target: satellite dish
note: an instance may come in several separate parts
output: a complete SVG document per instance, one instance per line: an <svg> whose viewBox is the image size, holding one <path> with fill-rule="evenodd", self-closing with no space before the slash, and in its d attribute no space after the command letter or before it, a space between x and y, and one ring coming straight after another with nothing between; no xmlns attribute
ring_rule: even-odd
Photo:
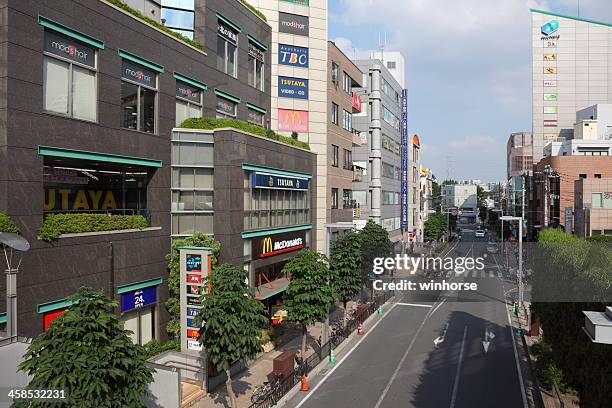
<svg viewBox="0 0 612 408"><path fill-rule="evenodd" d="M0 232L0 243L6 246L16 250L24 252L29 250L30 246L29 242L19 235L14 233L4 233Z"/></svg>

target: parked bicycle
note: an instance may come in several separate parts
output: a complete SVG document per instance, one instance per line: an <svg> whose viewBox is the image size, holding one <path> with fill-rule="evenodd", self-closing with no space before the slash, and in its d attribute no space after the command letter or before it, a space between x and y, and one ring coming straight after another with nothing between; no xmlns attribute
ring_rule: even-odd
<svg viewBox="0 0 612 408"><path fill-rule="evenodd" d="M282 376L277 376L271 384L266 381L261 385L254 388L251 398L251 403L257 403L262 402L269 398L274 392L280 388L281 380Z"/></svg>

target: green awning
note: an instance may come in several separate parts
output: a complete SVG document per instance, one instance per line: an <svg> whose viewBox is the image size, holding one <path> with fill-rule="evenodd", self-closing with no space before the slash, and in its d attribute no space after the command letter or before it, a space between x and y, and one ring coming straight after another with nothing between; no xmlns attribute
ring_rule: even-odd
<svg viewBox="0 0 612 408"><path fill-rule="evenodd" d="M248 108L259 112L265 114L267 113L267 110L251 103L247 102L246 104Z"/></svg>
<svg viewBox="0 0 612 408"><path fill-rule="evenodd" d="M232 21L218 12L216 12L216 14L217 18L225 24L227 25L235 31L239 33L242 31L241 27L236 24Z"/></svg>
<svg viewBox="0 0 612 408"><path fill-rule="evenodd" d="M37 313L41 314L52 311L60 309L68 308L75 303L67 299L61 299L59 300L52 301L37 305Z"/></svg>
<svg viewBox="0 0 612 408"><path fill-rule="evenodd" d="M312 179L312 174L291 171L275 168L256 165L252 164L245 163L241 166L243 170L255 171L264 172L271 174L283 176L296 177L300 177L310 179Z"/></svg>
<svg viewBox="0 0 612 408"><path fill-rule="evenodd" d="M120 57L128 60L148 68L159 73L163 73L165 68L161 65L131 53L122 49L118 49L118 53Z"/></svg>
<svg viewBox="0 0 612 408"><path fill-rule="evenodd" d="M282 227L267 229L263 229L252 231L242 232L241 235L242 238L250 238L267 235L274 234L278 234L286 232L299 231L304 230L308 230L312 229L312 224L306 224L304 225L295 226L289 227Z"/></svg>
<svg viewBox="0 0 612 408"><path fill-rule="evenodd" d="M247 34L247 36L250 42L252 43L263 51L267 51L267 49L268 49L266 45L253 36L249 34Z"/></svg>
<svg viewBox="0 0 612 408"><path fill-rule="evenodd" d="M161 168L164 163L160 160L127 156L116 155L107 153L94 152L79 150L53 147L38 145L38 154L42 156L60 157L102 162L108 162L112 163Z"/></svg>
<svg viewBox="0 0 612 408"><path fill-rule="evenodd" d="M40 15L38 17L38 24L42 26L53 30L63 34L77 40L97 48L102 49L106 48L104 42L94 37L71 28Z"/></svg>
<svg viewBox="0 0 612 408"><path fill-rule="evenodd" d="M159 277L157 278L151 279L144 281L139 282L120 286L119 285L117 289L117 293L120 294L135 291L135 290L147 288L153 286L157 286L163 283L163 277Z"/></svg>
<svg viewBox="0 0 612 408"><path fill-rule="evenodd" d="M217 96L227 99L236 103L240 103L241 101L241 99L228 93L223 91L219 89L215 89L214 91Z"/></svg>
<svg viewBox="0 0 612 408"><path fill-rule="evenodd" d="M284 291L288 288L289 284L289 280L286 278L281 278L271 282L261 285L255 288L254 296L256 300L264 300Z"/></svg>
<svg viewBox="0 0 612 408"><path fill-rule="evenodd" d="M174 78L178 80L186 83L202 90L207 90L208 86L204 83L196 80L175 71L173 73Z"/></svg>

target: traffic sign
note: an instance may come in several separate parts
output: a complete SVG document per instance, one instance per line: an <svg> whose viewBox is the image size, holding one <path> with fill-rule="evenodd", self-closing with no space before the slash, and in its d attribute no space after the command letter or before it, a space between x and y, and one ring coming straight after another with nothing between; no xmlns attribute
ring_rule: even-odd
<svg viewBox="0 0 612 408"><path fill-rule="evenodd" d="M458 215L458 211L456 210L452 210L451 214L454 216L457 216Z"/></svg>
<svg viewBox="0 0 612 408"><path fill-rule="evenodd" d="M456 213L460 216L464 215L463 214L463 211L461 210L460 210Z"/></svg>

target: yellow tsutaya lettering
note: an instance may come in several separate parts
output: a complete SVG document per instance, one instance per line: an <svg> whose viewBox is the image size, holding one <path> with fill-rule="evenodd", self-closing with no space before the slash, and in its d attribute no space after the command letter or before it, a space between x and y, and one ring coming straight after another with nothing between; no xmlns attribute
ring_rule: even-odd
<svg viewBox="0 0 612 408"><path fill-rule="evenodd" d="M89 204L86 197L85 192L84 190L78 190L75 198L73 206L73 210L89 210Z"/></svg>
<svg viewBox="0 0 612 408"><path fill-rule="evenodd" d="M88 192L92 202L92 206L94 210L96 210L100 209L99 206L100 201L102 196L103 191L99 191L89 190Z"/></svg>
<svg viewBox="0 0 612 408"><path fill-rule="evenodd" d="M55 189L48 189L47 192L46 197L47 195L44 205L44 211L50 211L54 209L55 205Z"/></svg>
<svg viewBox="0 0 612 408"><path fill-rule="evenodd" d="M70 192L70 190L68 189L61 189L60 188L59 193L61 197L61 206L62 210L68 210L68 196Z"/></svg>
<svg viewBox="0 0 612 408"><path fill-rule="evenodd" d="M107 191L105 197L103 204L102 209L116 209L116 202L112 191Z"/></svg>

